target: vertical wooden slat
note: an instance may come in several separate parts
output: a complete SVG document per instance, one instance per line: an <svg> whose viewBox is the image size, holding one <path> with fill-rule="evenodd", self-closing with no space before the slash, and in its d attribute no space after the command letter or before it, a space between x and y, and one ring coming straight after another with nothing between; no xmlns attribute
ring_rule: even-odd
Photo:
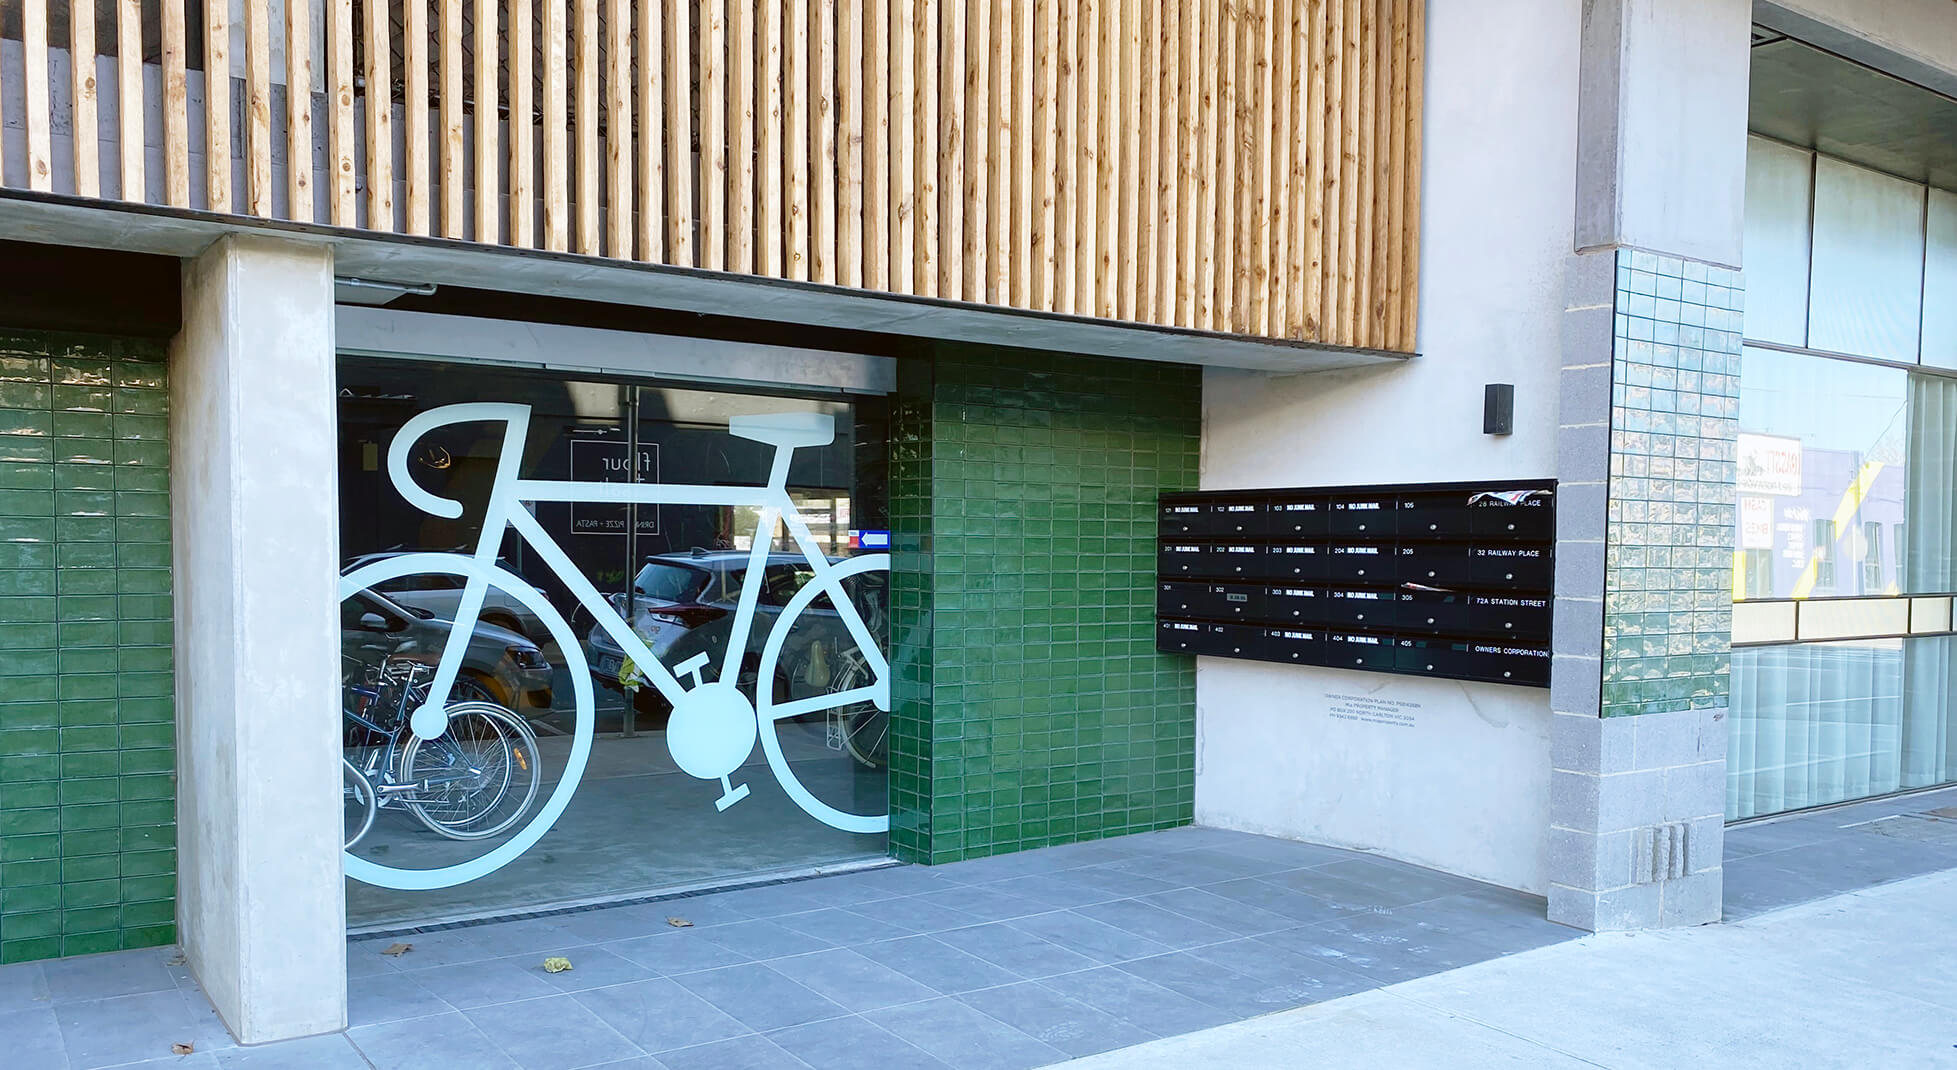
<svg viewBox="0 0 1957 1070"><path fill-rule="evenodd" d="M695 209L692 176L693 171L691 82L692 76L689 47L693 39L689 30L692 9L689 0L665 0L667 90L664 103L666 109L667 263L690 267L694 262L694 231ZM706 109L705 79L702 73L702 112ZM703 145L699 158L704 162L710 154Z"/></svg>
<svg viewBox="0 0 1957 1070"><path fill-rule="evenodd" d="M145 185L145 149L142 23L142 0L117 0L117 51L119 131L120 197L126 201L143 202L148 200Z"/></svg>
<svg viewBox="0 0 1957 1070"><path fill-rule="evenodd" d="M1136 318L1141 256L1139 252L1140 220L1143 189L1150 184L1142 167L1141 129L1152 120L1152 112L1143 107L1150 91L1141 83L1141 9L1137 0L1120 0L1118 31L1119 82L1110 95L1115 107L1110 116L1118 116L1120 142L1115 169L1119 214L1113 250L1114 261L1110 275L1115 297L1108 312L1128 321Z"/></svg>
<svg viewBox="0 0 1957 1070"><path fill-rule="evenodd" d="M741 273L754 272L753 242L755 234L754 146L755 138L755 0L729 0L727 33L729 41L728 62L729 162L727 256L726 270Z"/></svg>
<svg viewBox="0 0 1957 1070"><path fill-rule="evenodd" d="M1234 207L1234 262L1231 329L1234 333L1250 333L1251 306L1256 274L1256 253L1253 220L1262 207L1256 203L1257 187L1256 146L1261 137L1256 125L1258 86L1258 32L1262 0L1238 0L1237 43L1237 80L1235 188L1237 197Z"/></svg>
<svg viewBox="0 0 1957 1070"><path fill-rule="evenodd" d="M1098 156L1102 140L1098 127L1101 108L1100 62L1103 6L1115 0L1081 0L1077 8L1079 51L1075 65L1079 120L1076 127L1076 148L1080 160L1077 181L1070 187L1077 206L1077 238L1075 311L1082 315L1096 315L1100 264L1098 237L1101 231L1098 222L1100 178Z"/></svg>
<svg viewBox="0 0 1957 1070"><path fill-rule="evenodd" d="M439 35L441 49L439 117L441 132L439 163L441 174L440 205L442 236L459 239L464 236L466 197L465 164L462 38L462 0L441 0Z"/></svg>
<svg viewBox="0 0 1957 1070"><path fill-rule="evenodd" d="M1272 221L1278 210L1273 197L1274 113L1273 105L1275 0L1253 0L1254 19L1249 28L1256 53L1253 60L1254 125L1252 129L1252 209L1250 232L1253 248L1246 260L1251 266L1251 289L1247 319L1240 327L1247 333L1266 336L1270 333L1271 289L1274 280L1272 271L1274 244Z"/></svg>
<svg viewBox="0 0 1957 1070"><path fill-rule="evenodd" d="M1394 184L1393 153L1394 79L1396 68L1393 38L1395 0L1379 0L1376 21L1376 53L1379 65L1376 80L1374 160L1375 192L1373 200L1373 252L1371 320L1368 345L1386 349L1390 323L1398 323L1391 306L1399 285L1391 277L1392 228L1397 224L1397 201Z"/></svg>
<svg viewBox="0 0 1957 1070"><path fill-rule="evenodd" d="M608 0L605 21L606 59L604 75L605 93L605 220L606 256L629 260L633 255L634 229L634 164L631 62L632 54L631 0Z"/></svg>
<svg viewBox="0 0 1957 1070"><path fill-rule="evenodd" d="M1192 326L1209 331L1216 328L1219 263L1218 246L1219 164L1221 145L1219 123L1223 34L1223 11L1219 0L1203 0L1201 35L1199 118L1191 133L1201 142L1196 171L1199 196L1195 242L1197 269Z"/></svg>
<svg viewBox="0 0 1957 1070"><path fill-rule="evenodd" d="M969 100L979 65L971 50L983 45L967 39L973 28L969 20L987 0L943 0L938 9L944 86L938 100L939 142L936 147L938 185L941 201L939 221L944 254L938 261L938 292L949 298L970 300L967 283L977 276L972 267L976 236L966 228L971 192L967 156L976 154L977 127L982 121L975 113L967 124Z"/></svg>
<svg viewBox="0 0 1957 1070"><path fill-rule="evenodd" d="M1139 187L1133 236L1134 243L1128 255L1137 261L1135 292L1129 317L1140 322L1158 322L1156 307L1160 267L1157 225L1161 202L1161 117L1164 108L1163 75L1167 65L1162 54L1163 4L1158 0L1142 0L1140 6L1138 76L1142 82L1137 88L1141 118L1139 153L1130 181Z"/></svg>
<svg viewBox="0 0 1957 1070"><path fill-rule="evenodd" d="M164 186L166 203L173 207L189 207L189 172L185 21L182 0L164 0L160 17L160 36L163 98L162 105Z"/></svg>
<svg viewBox="0 0 1957 1070"><path fill-rule="evenodd" d="M783 199L783 32L781 0L761 0L757 46L762 60L759 78L761 92L759 138L759 261L756 269L759 274L779 277L782 273Z"/></svg>
<svg viewBox="0 0 1957 1070"><path fill-rule="evenodd" d="M405 125L403 146L405 233L423 236L429 232L431 204L430 191L431 172L429 88L429 40L427 0L403 0L402 62L404 103L403 120Z"/></svg>
<svg viewBox="0 0 1957 1070"><path fill-rule="evenodd" d="M838 137L841 159L841 177L838 195L838 284L853 287L863 286L865 156L864 129L865 84L871 84L873 98L880 90L865 68L865 27L862 15L864 0L841 0L837 14L840 63L838 82Z"/></svg>
<svg viewBox="0 0 1957 1070"><path fill-rule="evenodd" d="M837 0L815 0L815 45L811 71L816 82L813 89L814 163L811 172L814 200L813 245L810 256L810 277L821 283L836 282L836 215L839 186L843 179L837 144Z"/></svg>
<svg viewBox="0 0 1957 1070"><path fill-rule="evenodd" d="M1399 347L1410 352L1418 350L1419 340L1417 336L1421 249L1422 149L1424 113L1424 1L1406 0L1407 23L1405 61L1406 81L1404 200L1401 216L1402 273L1400 306Z"/></svg>
<svg viewBox="0 0 1957 1070"><path fill-rule="evenodd" d="M1120 84L1123 0L1099 0L1100 14L1096 170L1097 183L1096 278L1094 314L1105 319L1115 316L1119 271L1115 262L1120 214L1122 116L1126 110L1119 103L1125 91Z"/></svg>
<svg viewBox="0 0 1957 1070"><path fill-rule="evenodd" d="M1389 85L1390 112L1388 120L1390 136L1386 206L1386 289L1384 327L1379 343L1384 349L1401 349L1404 249L1403 213L1405 208L1406 98L1407 20L1406 5L1400 0L1390 2L1392 68Z"/></svg>
<svg viewBox="0 0 1957 1070"><path fill-rule="evenodd" d="M947 21L959 38L955 49L947 42L947 72L963 71L957 85L947 87L946 98L960 102L954 106L961 123L956 137L946 131L947 150L955 168L948 179L944 199L947 209L945 275L957 288L944 290L945 296L960 296L969 301L984 301L989 267L989 209L992 142L991 87L994 55L991 44L990 24L992 3L988 0L968 0L962 5L946 0L946 6L954 11Z"/></svg>
<svg viewBox="0 0 1957 1070"><path fill-rule="evenodd" d="M1013 213L1011 179L1014 163L1015 139L1020 136L1014 110L1015 77L1013 39L1013 9L1022 6L1017 0L992 0L990 16L990 130L980 129L991 141L988 165L986 267L985 299L999 306L1011 303L1012 227Z"/></svg>
<svg viewBox="0 0 1957 1070"><path fill-rule="evenodd" d="M1292 106L1295 110L1291 163L1292 173L1288 303L1285 332L1291 338L1311 338L1315 331L1319 286L1316 278L1319 214L1322 208L1322 191L1312 170L1321 155L1322 124L1319 80L1322 73L1322 0L1294 0Z"/></svg>
<svg viewBox="0 0 1957 1070"><path fill-rule="evenodd" d="M1341 44L1344 115L1340 152L1340 206L1338 222L1340 241L1338 306L1334 340L1341 345L1354 345L1359 289L1357 271L1359 255L1358 218L1359 171L1358 152L1362 105L1359 48L1362 32L1361 7L1365 0L1346 0Z"/></svg>
<svg viewBox="0 0 1957 1070"><path fill-rule="evenodd" d="M587 255L601 255L600 201L604 162L599 138L603 123L599 117L598 81L601 64L598 21L598 0L577 0L574 28L575 44L573 51L575 88L573 125L576 133L576 152L574 164L576 233L577 251Z"/></svg>
<svg viewBox="0 0 1957 1070"><path fill-rule="evenodd" d="M501 175L499 160L501 146L499 77L502 60L502 33L498 0L474 0L473 29L475 147L474 156L474 241L495 244L500 237L499 214Z"/></svg>
<svg viewBox="0 0 1957 1070"><path fill-rule="evenodd" d="M665 29L660 0L637 0L637 92L638 96L637 189L637 258L647 262L666 262L665 249L664 189L666 182L663 160L664 146L663 116L665 107ZM676 91L676 97L690 94L690 89ZM686 85L686 79L680 78L677 84Z"/></svg>
<svg viewBox="0 0 1957 1070"><path fill-rule="evenodd" d="M788 46L782 68L784 118L783 123L787 152L785 192L783 196L787 231L787 244L784 267L788 278L806 281L810 274L810 172L809 149L811 133L809 114L810 78L808 0L788 0L786 31Z"/></svg>
<svg viewBox="0 0 1957 1070"><path fill-rule="evenodd" d="M354 227L357 220L356 138L353 51L354 25L351 0L331 0L331 24L328 78L331 86L329 101L329 149L330 171L329 220L333 226Z"/></svg>
<svg viewBox="0 0 1957 1070"><path fill-rule="evenodd" d="M1376 183L1374 143L1376 139L1377 73L1376 51L1377 35L1377 0L1360 0L1360 30L1358 58L1359 100L1354 117L1358 125L1356 212L1354 217L1355 271L1356 291L1348 344L1368 345L1372 318L1374 237L1372 229L1374 188Z"/></svg>
<svg viewBox="0 0 1957 1070"><path fill-rule="evenodd" d="M1176 5L1181 8L1179 36L1180 69L1179 112L1177 119L1178 175L1176 235L1177 259L1175 274L1175 325L1186 327L1196 326L1197 293L1201 286L1199 263L1199 233L1204 179L1199 173L1199 141L1207 141L1203 101L1206 74L1204 41L1209 39L1208 5Z"/></svg>
<svg viewBox="0 0 1957 1070"><path fill-rule="evenodd" d="M1276 124L1271 166L1271 194L1274 204L1270 257L1269 318L1264 333L1278 337L1288 337L1287 322L1297 276L1290 271L1292 226L1297 214L1293 168L1297 143L1295 96L1296 72L1293 44L1297 36L1303 0L1278 0L1272 7L1270 36L1274 43L1276 59L1271 80Z"/></svg>
<svg viewBox="0 0 1957 1070"><path fill-rule="evenodd" d="M246 54L245 148L246 152L246 210L254 216L269 217L272 213L272 186L270 140L270 28L266 0L246 0L244 7Z"/></svg>
<svg viewBox="0 0 1957 1070"><path fill-rule="evenodd" d="M912 208L915 235L913 292L926 296L937 296L940 237L938 225L938 100L940 92L940 61L937 48L939 0L916 0L914 70L915 98L913 104L919 150L913 159L916 172Z"/></svg>
<svg viewBox="0 0 1957 1070"><path fill-rule="evenodd" d="M316 219L313 178L312 95L314 80L311 48L310 17L294 17L288 7L285 18L286 30L285 47L287 86L287 132L286 149L288 216L295 221L312 222Z"/></svg>
<svg viewBox="0 0 1957 1070"><path fill-rule="evenodd" d="M865 262L863 284L871 289L884 290L891 288L891 219L896 195L891 181L890 112L894 81L890 0L865 0L869 8L868 27L864 38L865 60L863 90L865 108L864 185Z"/></svg>
<svg viewBox="0 0 1957 1070"><path fill-rule="evenodd" d="M1319 236L1315 249L1319 299L1313 338L1324 343L1333 341L1336 331L1338 241L1341 206L1340 176L1342 172L1343 28L1344 0L1319 0L1320 10L1317 20L1320 61L1319 112L1321 126L1317 170L1319 178L1315 207Z"/></svg>
<svg viewBox="0 0 1957 1070"><path fill-rule="evenodd" d="M569 152L568 110L569 70L567 53L569 32L566 0L543 0L542 50L543 114L543 185L544 247L552 251L568 251L570 247L568 156Z"/></svg>
<svg viewBox="0 0 1957 1070"><path fill-rule="evenodd" d="M1012 241L1010 295L1012 305L1023 308L1032 307L1034 278L1033 234L1035 225L1034 206L1034 144L1038 135L1033 120L1035 72L1033 59L1035 44L1034 4L1029 0L1013 0L1007 5L1011 8L1013 39L1013 116L1011 138L1013 148L1012 173L1012 211L1007 224Z"/></svg>
<svg viewBox="0 0 1957 1070"><path fill-rule="evenodd" d="M1238 114L1241 106L1239 57L1241 33L1240 7L1247 0L1223 0L1218 24L1220 80L1218 161L1214 181L1218 191L1217 264L1214 329L1228 331L1235 329L1235 297L1238 268L1238 206L1243 199L1238 188L1242 178L1238 170Z"/></svg>
<svg viewBox="0 0 1957 1070"><path fill-rule="evenodd" d="M70 2L70 41L72 120L71 136L75 174L75 194L84 197L95 197L100 195L99 140L97 109L96 31L94 1Z"/></svg>
<svg viewBox="0 0 1957 1070"><path fill-rule="evenodd" d="M727 0L700 0L703 24L699 35L701 51L699 76L700 146L700 225L698 257L701 267L720 271L726 264L726 202L730 172L726 117L727 69Z"/></svg>
<svg viewBox="0 0 1957 1070"><path fill-rule="evenodd" d="M510 245L527 248L535 245L535 214L533 179L535 175L533 93L536 48L533 39L533 18L531 0L510 0L509 69L509 159L508 168Z"/></svg>
<svg viewBox="0 0 1957 1070"><path fill-rule="evenodd" d="M47 53L47 0L21 0L23 62L22 66L24 118L26 134L29 188L40 191L52 190L52 160Z"/></svg>
<svg viewBox="0 0 1957 1070"><path fill-rule="evenodd" d="M366 18L364 55L366 59L365 82L367 89L364 99L366 123L367 189L367 229L388 233L394 230L392 120L391 27L386 3L366 3L363 8Z"/></svg>
<svg viewBox="0 0 1957 1070"><path fill-rule="evenodd" d="M913 213L916 197L915 149L916 145L915 46L918 0L891 0L891 22L888 44L892 65L889 103L891 156L890 265L889 288L902 294L913 291L915 238Z"/></svg>
<svg viewBox="0 0 1957 1070"><path fill-rule="evenodd" d="M1162 87L1155 155L1158 159L1158 205L1155 255L1154 323L1169 324L1181 323L1179 306L1181 250L1178 245L1182 163L1184 151L1183 83L1182 56L1184 48L1181 0L1158 0L1157 53L1161 66L1157 74Z"/></svg>
<svg viewBox="0 0 1957 1070"><path fill-rule="evenodd" d="M206 208L214 212L231 212L230 77L229 49L230 33L228 0L205 0L205 46L204 89L206 180Z"/></svg>
<svg viewBox="0 0 1957 1070"><path fill-rule="evenodd" d="M1033 80L1032 129L1028 140L1032 153L1031 171L1030 260L1032 278L1028 306L1049 312L1055 308L1056 272L1056 182L1058 129L1061 119L1059 84L1061 59L1056 0L1033 0Z"/></svg>
<svg viewBox="0 0 1957 1070"><path fill-rule="evenodd" d="M1054 312L1073 313L1080 286L1079 214L1080 148L1080 27L1083 15L1079 4L1068 0L1052 0L1056 9L1060 54L1057 88L1058 96L1055 124L1059 130L1055 150L1058 172L1053 193L1057 210L1054 233L1056 290L1053 305Z"/></svg>

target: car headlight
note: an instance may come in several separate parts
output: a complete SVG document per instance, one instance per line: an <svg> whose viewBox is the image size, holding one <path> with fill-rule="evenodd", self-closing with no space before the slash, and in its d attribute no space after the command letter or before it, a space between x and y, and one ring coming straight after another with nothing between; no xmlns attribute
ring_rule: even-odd
<svg viewBox="0 0 1957 1070"><path fill-rule="evenodd" d="M551 667L538 648L513 645L506 648L506 652L518 668L526 670L545 670Z"/></svg>

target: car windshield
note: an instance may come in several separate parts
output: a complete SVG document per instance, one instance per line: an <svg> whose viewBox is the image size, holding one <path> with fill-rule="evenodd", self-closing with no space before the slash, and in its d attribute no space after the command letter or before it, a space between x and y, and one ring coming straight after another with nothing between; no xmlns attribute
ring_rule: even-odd
<svg viewBox="0 0 1957 1070"><path fill-rule="evenodd" d="M688 601L695 598L705 584L709 574L699 569L653 560L644 566L634 583L636 593L642 596L673 603Z"/></svg>

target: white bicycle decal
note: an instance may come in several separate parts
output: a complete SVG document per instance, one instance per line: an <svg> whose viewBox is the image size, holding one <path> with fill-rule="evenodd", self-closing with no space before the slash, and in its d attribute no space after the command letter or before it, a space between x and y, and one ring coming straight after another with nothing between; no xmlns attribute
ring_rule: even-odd
<svg viewBox="0 0 1957 1070"><path fill-rule="evenodd" d="M345 853L345 874L366 883L408 891L450 887L489 875L522 855L556 823L574 796L589 760L594 730L594 692L582 646L564 617L529 583L496 565L505 530L515 530L673 707L665 735L672 759L687 774L723 787L715 806L723 811L748 796L749 787L731 782L759 741L769 767L789 798L823 824L852 833L887 832L889 813L852 813L826 804L802 784L780 746L778 721L868 703L889 712L888 660L842 582L863 573L889 570L888 554L868 554L831 562L785 488L793 454L797 448L824 446L835 440L834 418L826 414L792 413L733 417L729 433L775 448L768 482L760 487L555 481L518 478L531 409L515 403L471 403L436 408L410 418L393 440L388 454L388 475L401 496L420 510L448 520L462 516L462 503L429 493L412 480L408 463L417 442L435 428L464 423L504 423L505 430L480 539L474 553L414 553L384 558L342 576L340 599L404 576L434 574L463 578L466 584L424 704L413 711L409 724L416 739L436 739L448 730L454 689L487 592L493 586L537 615L564 656L575 699L575 725L562 777L540 809L514 836L479 857L437 869L396 868ZM669 670L523 506L541 502L750 507L760 515L718 676L703 682L710 655L701 652ZM771 686L785 640L800 614L824 594L868 665L870 684L789 701L778 701ZM738 687L777 521L782 523L814 574L783 607L763 645L752 698Z"/></svg>

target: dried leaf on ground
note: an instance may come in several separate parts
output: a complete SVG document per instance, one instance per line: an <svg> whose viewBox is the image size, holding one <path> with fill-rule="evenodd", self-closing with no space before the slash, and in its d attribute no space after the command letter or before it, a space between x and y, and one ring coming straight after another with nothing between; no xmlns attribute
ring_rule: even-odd
<svg viewBox="0 0 1957 1070"><path fill-rule="evenodd" d="M693 923L685 918L677 917L670 917L666 919L668 925L676 928L693 927Z"/></svg>
<svg viewBox="0 0 1957 1070"><path fill-rule="evenodd" d="M545 959L542 966L547 973L558 973L568 971L573 969L572 963L566 957L551 957Z"/></svg>
<svg viewBox="0 0 1957 1070"><path fill-rule="evenodd" d="M390 957L398 957L412 950L413 945L409 943L402 943L398 942L389 945L381 951L381 954Z"/></svg>
<svg viewBox="0 0 1957 1070"><path fill-rule="evenodd" d="M187 1043L172 1043L171 1050L174 1055L181 1056L187 1056L194 1053L194 1045Z"/></svg>

